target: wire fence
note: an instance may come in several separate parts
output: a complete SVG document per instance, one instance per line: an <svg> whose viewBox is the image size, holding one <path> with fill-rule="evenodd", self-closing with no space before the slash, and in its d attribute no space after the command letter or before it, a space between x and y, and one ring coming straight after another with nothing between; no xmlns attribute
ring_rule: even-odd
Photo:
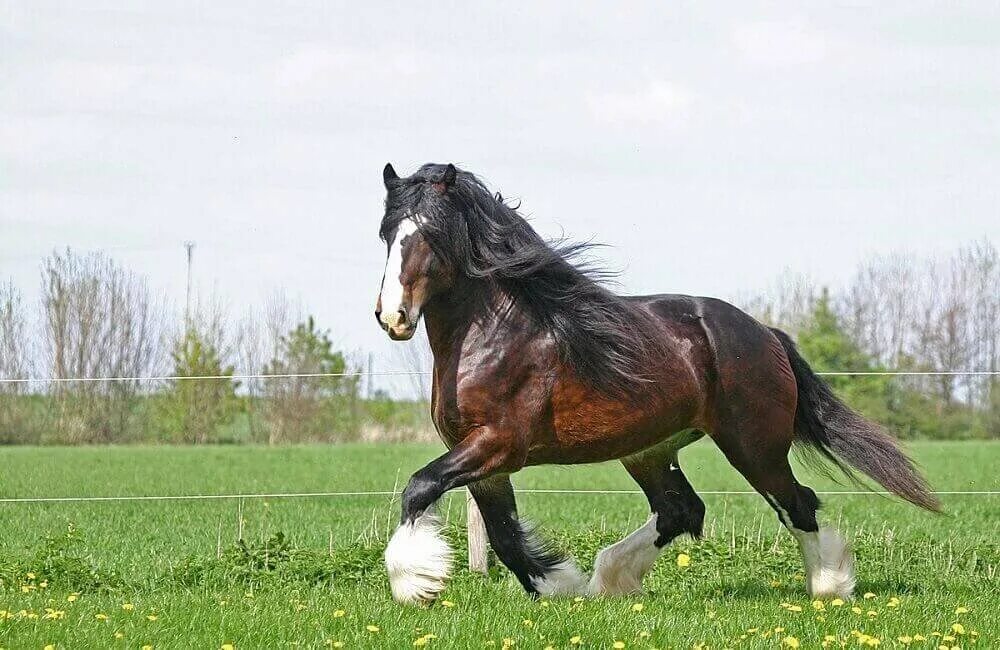
<svg viewBox="0 0 1000 650"><path fill-rule="evenodd" d="M240 493L218 494L161 495L64 496L60 497L20 497L0 498L0 504L57 503L151 501L213 501L256 499L274 499L361 497L398 497L403 493L397 490L370 491L297 492L277 493ZM589 489L514 489L516 494L539 495L643 495L642 490L610 489L601 490ZM829 496L892 496L889 491L841 490L815 492L820 495ZM931 493L940 496L999 496L1000 491L990 490L952 491L935 491ZM729 496L747 496L760 494L751 490L699 490L698 495Z"/></svg>
<svg viewBox="0 0 1000 650"><path fill-rule="evenodd" d="M168 381L229 380L258 380L305 378L355 378L375 376L429 376L434 374L430 371L402 370L322 373L305 373L206 375L189 376L185 375L98 377L56 377L0 378L0 384L64 383ZM820 376L1000 376L1000 370L966 370L952 371L937 370L933 371L835 371L815 372Z"/></svg>

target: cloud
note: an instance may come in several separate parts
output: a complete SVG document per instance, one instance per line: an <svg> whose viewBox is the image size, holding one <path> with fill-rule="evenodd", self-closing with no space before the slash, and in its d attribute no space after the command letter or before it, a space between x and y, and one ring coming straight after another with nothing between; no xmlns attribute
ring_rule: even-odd
<svg viewBox="0 0 1000 650"><path fill-rule="evenodd" d="M696 98L693 92L679 85L669 82L654 80L638 90L622 92L610 92L591 95L588 99L589 108L594 118L601 122L611 124L626 124L631 123L676 126L685 121Z"/></svg>
<svg viewBox="0 0 1000 650"><path fill-rule="evenodd" d="M826 36L803 21L789 20L752 22L739 25L732 30L731 39L741 56L747 61L753 64L775 66L813 64L822 61L827 57L830 47Z"/></svg>

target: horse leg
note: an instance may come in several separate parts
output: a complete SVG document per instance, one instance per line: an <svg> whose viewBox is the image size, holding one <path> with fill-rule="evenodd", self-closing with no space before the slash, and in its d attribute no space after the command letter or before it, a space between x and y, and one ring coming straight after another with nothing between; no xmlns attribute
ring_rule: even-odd
<svg viewBox="0 0 1000 650"><path fill-rule="evenodd" d="M641 591L643 577L652 567L663 548L681 533L688 533L695 537L701 536L705 507L677 465L677 446L669 446L662 449L656 448L638 455L621 459L624 466L646 495L652 514L644 525L620 541L601 550L596 558L594 573L589 585L589 592L593 594L623 594Z"/></svg>
<svg viewBox="0 0 1000 650"><path fill-rule="evenodd" d="M574 562L548 546L519 520L513 488L507 475L497 475L468 485L484 519L491 546L499 558L514 574L528 593L532 595L572 595L584 592L587 578L577 567Z"/></svg>
<svg viewBox="0 0 1000 650"><path fill-rule="evenodd" d="M411 478L403 492L401 522L389 541L385 551L385 562L394 599L403 604L419 604L433 601L443 590L450 575L453 556L452 550L441 534L441 524L432 511L432 506L447 491L485 478L497 472L517 470L519 466L517 459L520 455L499 436L484 428L468 437L449 451L416 472Z"/></svg>
<svg viewBox="0 0 1000 650"><path fill-rule="evenodd" d="M855 584L854 560L849 546L838 532L831 528L820 528L815 515L821 504L813 489L798 483L787 460L792 436L776 436L757 427L740 428L740 436L723 433L713 438L731 463L767 501L776 512L781 522L795 538L800 548L806 572L806 586L809 594L815 598L834 597L850 598Z"/></svg>

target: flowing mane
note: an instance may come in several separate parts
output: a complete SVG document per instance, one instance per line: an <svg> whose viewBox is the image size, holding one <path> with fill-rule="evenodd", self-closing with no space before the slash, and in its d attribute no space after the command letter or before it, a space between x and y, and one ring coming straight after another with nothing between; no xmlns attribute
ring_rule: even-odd
<svg viewBox="0 0 1000 650"><path fill-rule="evenodd" d="M493 195L475 175L459 170L444 195L433 186L441 183L448 167L428 163L411 176L389 182L385 213L379 233L385 241L404 218L419 216L418 226L435 253L466 278L483 281L491 292L501 292L555 339L562 359L587 383L606 394L636 393L646 383L641 370L657 337L648 332L652 324L646 313L624 298L613 293L599 283L610 274L588 263L573 263L594 245L587 243L545 242L519 213L498 194Z"/></svg>

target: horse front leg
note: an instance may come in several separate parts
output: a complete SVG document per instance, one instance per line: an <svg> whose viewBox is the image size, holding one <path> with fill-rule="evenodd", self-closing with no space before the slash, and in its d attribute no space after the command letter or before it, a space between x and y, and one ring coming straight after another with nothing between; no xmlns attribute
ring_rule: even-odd
<svg viewBox="0 0 1000 650"><path fill-rule="evenodd" d="M386 546L385 562L393 598L401 604L425 604L433 601L444 589L452 571L453 552L441 533L442 525L431 508L445 492L488 477L499 472L517 471L523 463L524 454L520 453L509 437L505 438L484 427L474 432L452 449L416 472L411 478L403 492L401 522Z"/></svg>

